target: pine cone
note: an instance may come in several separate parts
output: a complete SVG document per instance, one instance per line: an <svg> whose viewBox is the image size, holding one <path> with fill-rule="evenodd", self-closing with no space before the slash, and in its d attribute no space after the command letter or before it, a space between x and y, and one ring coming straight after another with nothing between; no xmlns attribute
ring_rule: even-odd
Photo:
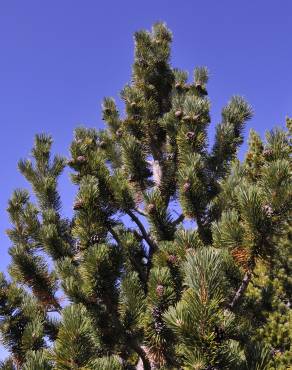
<svg viewBox="0 0 292 370"><path fill-rule="evenodd" d="M164 291L164 286L160 284L158 286L157 284L156 291L157 295L160 297L163 295Z"/></svg>
<svg viewBox="0 0 292 370"><path fill-rule="evenodd" d="M183 114L181 110L179 110L175 112L175 116L178 118L180 118L182 115Z"/></svg>
<svg viewBox="0 0 292 370"><path fill-rule="evenodd" d="M121 137L123 132L122 133L122 129L120 127L116 132L116 136Z"/></svg>
<svg viewBox="0 0 292 370"><path fill-rule="evenodd" d="M76 162L82 163L86 162L86 157L84 156L78 156L76 160L78 161Z"/></svg>
<svg viewBox="0 0 292 370"><path fill-rule="evenodd" d="M187 192L191 189L191 186L190 182L185 182L187 183L184 183L183 187L183 191L186 193Z"/></svg>
<svg viewBox="0 0 292 370"><path fill-rule="evenodd" d="M111 113L111 109L109 108L104 108L103 111L103 113L107 114Z"/></svg>
<svg viewBox="0 0 292 370"><path fill-rule="evenodd" d="M73 206L73 210L79 210L83 208L83 202L81 201L76 201Z"/></svg>
<svg viewBox="0 0 292 370"><path fill-rule="evenodd" d="M188 140L193 140L195 136L195 133L191 131L187 132L186 136Z"/></svg>
<svg viewBox="0 0 292 370"><path fill-rule="evenodd" d="M272 156L273 154L273 150L271 149L264 149L263 154L264 157L268 158Z"/></svg>
<svg viewBox="0 0 292 370"><path fill-rule="evenodd" d="M165 327L164 323L162 322L154 322L155 331L159 334L162 332Z"/></svg>
<svg viewBox="0 0 292 370"><path fill-rule="evenodd" d="M149 214L152 214L155 210L156 206L155 208L155 204L151 203L147 206L147 210Z"/></svg>
<svg viewBox="0 0 292 370"><path fill-rule="evenodd" d="M99 235L97 234L93 234L95 235L91 236L90 241L89 241L91 245L96 244L94 243L99 243L100 239Z"/></svg>
<svg viewBox="0 0 292 370"><path fill-rule="evenodd" d="M177 257L176 256L171 254L171 255L168 256L167 261L171 263L171 264L175 264L177 261Z"/></svg>
<svg viewBox="0 0 292 370"><path fill-rule="evenodd" d="M133 102L129 105L133 108L136 107L137 103L136 105L136 102Z"/></svg>
<svg viewBox="0 0 292 370"><path fill-rule="evenodd" d="M159 307L155 306L154 307L152 310L152 315L154 319L158 319L161 318L161 309L160 311Z"/></svg>
<svg viewBox="0 0 292 370"><path fill-rule="evenodd" d="M178 81L175 85L176 90L177 89L181 89L182 88L182 84L179 82Z"/></svg>
<svg viewBox="0 0 292 370"><path fill-rule="evenodd" d="M152 315L154 323L154 326L155 330L158 334L162 332L162 331L165 327L165 325L162 319L162 312L160 308L156 306L152 309Z"/></svg>
<svg viewBox="0 0 292 370"><path fill-rule="evenodd" d="M199 81L198 83L195 84L197 85L195 85L198 92L203 95L206 95L206 91L205 89Z"/></svg>

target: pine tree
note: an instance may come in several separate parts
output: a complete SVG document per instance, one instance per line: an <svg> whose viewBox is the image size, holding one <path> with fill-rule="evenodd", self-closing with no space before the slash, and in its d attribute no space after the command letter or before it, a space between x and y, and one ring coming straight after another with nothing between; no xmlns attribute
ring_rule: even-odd
<svg viewBox="0 0 292 370"><path fill-rule="evenodd" d="M33 194L19 188L13 193L8 206L11 224L8 234L11 239L9 277L0 276L0 327L2 342L12 355L0 365L0 369L54 369L58 370L81 369L191 369L204 370L233 369L244 370L285 369L291 361L291 329L288 324L291 313L291 220L292 198L291 157L291 120L287 119L287 130L275 129L268 133L265 142L252 130L250 135L248 152L241 163L237 157L238 149L242 143L245 124L252 116L252 109L242 97L234 96L222 110L222 121L217 125L214 143L209 151L207 136L210 119L210 102L207 91L208 71L205 67L195 68L193 81L189 81L187 72L173 68L170 64L171 33L163 23L157 23L151 30L135 33L135 57L131 82L120 93L126 109L122 117L113 98L105 98L103 104L103 119L107 126L102 130L77 128L70 149L71 156L69 160L51 154L52 138L46 135L36 135L31 160L19 161L19 169L31 185ZM63 218L57 180L67 164L72 170L71 178L77 189L72 219Z"/></svg>

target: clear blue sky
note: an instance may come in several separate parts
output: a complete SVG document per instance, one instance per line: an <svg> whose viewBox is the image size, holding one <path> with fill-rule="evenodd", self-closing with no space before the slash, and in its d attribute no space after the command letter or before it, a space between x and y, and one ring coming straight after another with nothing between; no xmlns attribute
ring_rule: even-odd
<svg viewBox="0 0 292 370"><path fill-rule="evenodd" d="M139 0L99 0L52 0L48 1L26 0L0 0L0 124L1 130L0 163L1 184L0 197L0 270L4 270L9 262L7 251L9 243L4 231L10 225L5 209L13 188L27 186L15 167L19 158L27 156L32 145L34 134L41 132L51 133L55 139L54 151L67 156L73 129L80 124L93 127L102 127L100 104L104 96L118 97L118 93L129 79L133 57L133 32L141 28L150 28L153 22L163 19L174 33L172 56L173 65L191 71L197 65L207 65L211 72L209 94L212 101L212 126L219 121L221 108L233 94L241 94L254 106L255 116L246 129L253 127L262 134L276 124L283 124L286 115L292 115L292 0L212 0ZM64 204L64 214L70 214L74 193L66 174L62 178L60 186Z"/></svg>

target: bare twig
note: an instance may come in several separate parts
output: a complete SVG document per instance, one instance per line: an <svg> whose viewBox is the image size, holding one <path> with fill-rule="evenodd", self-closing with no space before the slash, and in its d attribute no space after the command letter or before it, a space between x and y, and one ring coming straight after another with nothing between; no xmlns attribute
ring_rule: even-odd
<svg viewBox="0 0 292 370"><path fill-rule="evenodd" d="M245 292L248 286L250 281L251 281L252 275L251 271L247 271L244 276L240 286L236 292L232 300L232 302L227 306L232 310L241 298Z"/></svg>

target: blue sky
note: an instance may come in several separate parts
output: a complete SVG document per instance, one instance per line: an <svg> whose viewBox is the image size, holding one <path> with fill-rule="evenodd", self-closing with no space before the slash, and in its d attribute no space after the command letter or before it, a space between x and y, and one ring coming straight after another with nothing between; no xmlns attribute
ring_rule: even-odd
<svg viewBox="0 0 292 370"><path fill-rule="evenodd" d="M118 93L130 77L133 57L133 32L142 28L149 28L157 20L164 20L174 33L172 56L172 65L189 70L191 75L195 65L207 65L210 71L209 94L212 101L212 123L210 129L212 134L216 123L220 121L220 110L233 94L243 95L254 107L255 117L248 125L246 132L252 127L262 134L275 125L283 124L285 117L292 114L292 0L273 1L269 0L212 0L143 0L106 1L90 0L52 0L48 1L26 0L0 0L0 122L1 131L0 162L1 185L0 196L0 245L1 249L0 270L5 271L9 258L7 252L10 243L3 231L9 227L9 221L6 213L7 201L13 189L17 187L28 187L16 169L19 158L28 156L35 133L46 132L54 136L54 151L68 157L68 148L74 128L80 124L90 127L102 127L100 104L104 96L118 97ZM65 215L70 215L74 191L65 172L60 183L60 189L63 199Z"/></svg>

